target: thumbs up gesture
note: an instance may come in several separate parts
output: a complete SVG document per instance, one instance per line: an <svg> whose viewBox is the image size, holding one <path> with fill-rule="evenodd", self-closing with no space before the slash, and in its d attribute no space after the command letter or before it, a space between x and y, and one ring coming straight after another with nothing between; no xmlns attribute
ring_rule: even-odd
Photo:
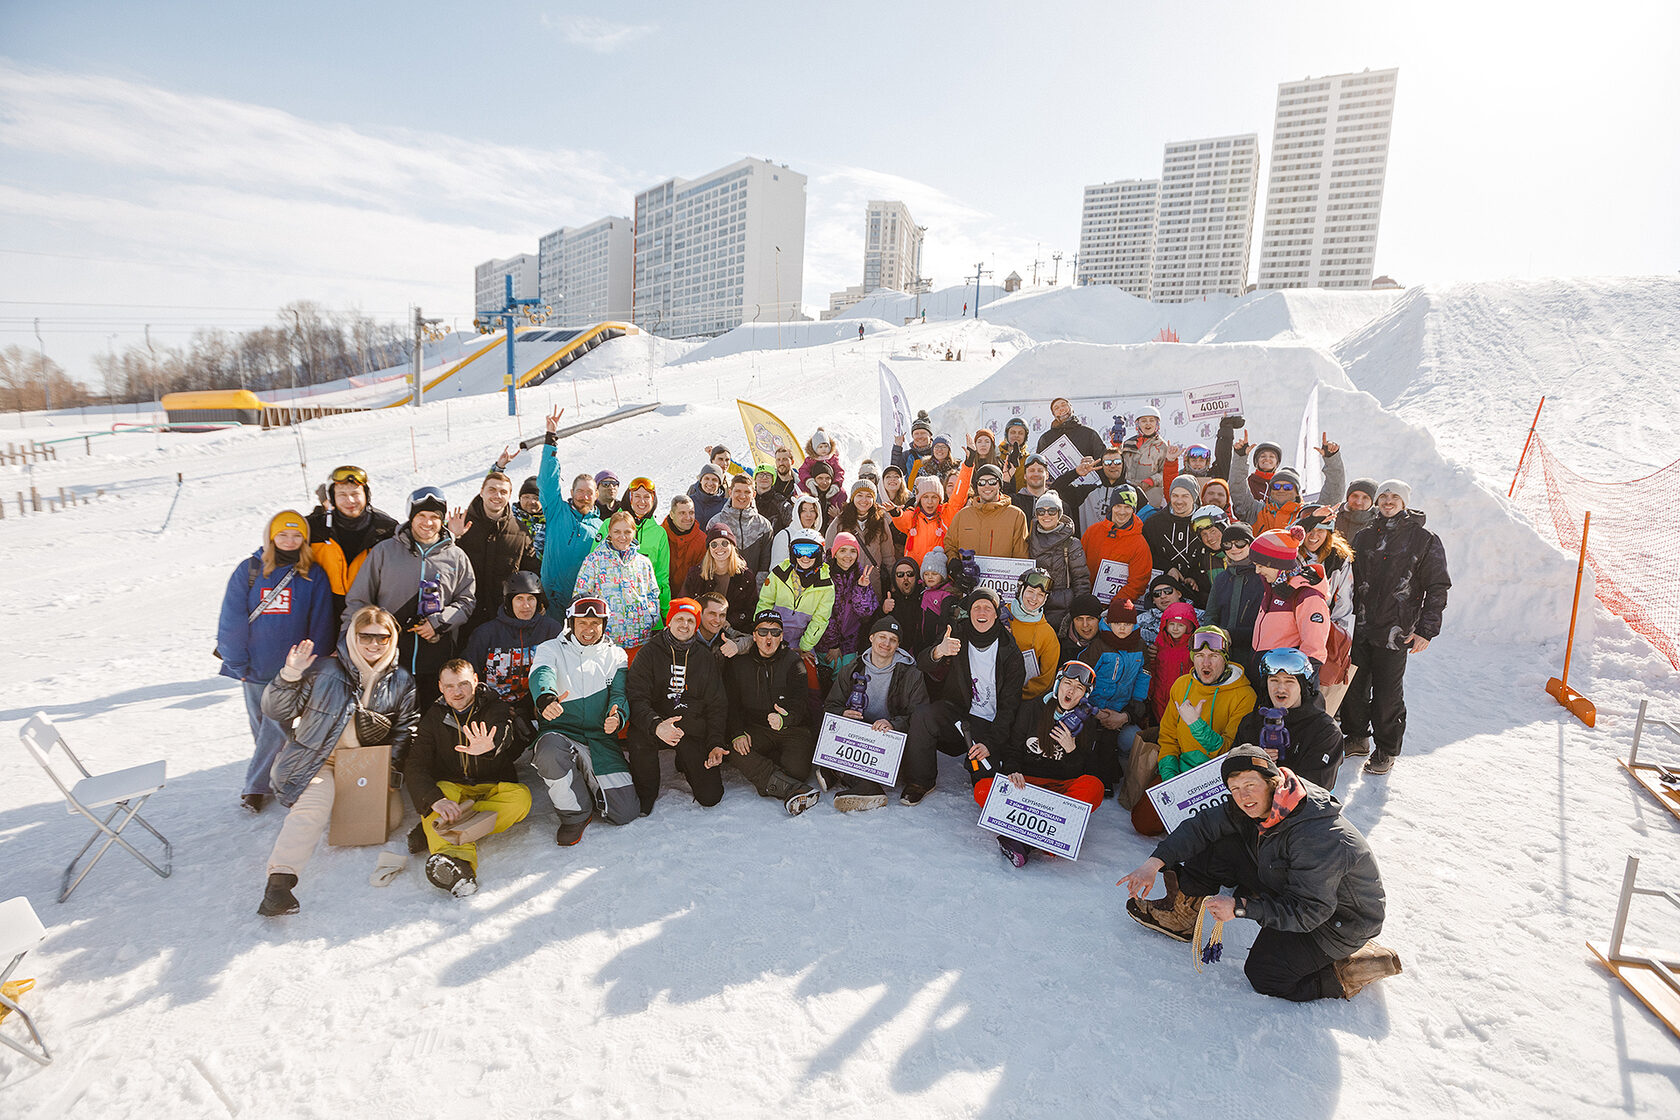
<svg viewBox="0 0 1680 1120"><path fill-rule="evenodd" d="M609 735L616 734L621 724L622 720L619 708L615 703L609 711L603 723L603 733Z"/></svg>
<svg viewBox="0 0 1680 1120"><path fill-rule="evenodd" d="M767 715L766 722L772 730L780 731L786 726L787 712L780 704L776 704L773 711Z"/></svg>
<svg viewBox="0 0 1680 1120"><path fill-rule="evenodd" d="M962 641L953 636L953 628L948 626L945 635L934 652L934 659L943 659L956 656L962 651Z"/></svg>

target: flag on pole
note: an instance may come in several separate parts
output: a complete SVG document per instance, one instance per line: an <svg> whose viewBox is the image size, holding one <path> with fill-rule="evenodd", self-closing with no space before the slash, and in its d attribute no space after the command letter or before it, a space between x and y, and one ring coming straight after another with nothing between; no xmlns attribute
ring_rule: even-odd
<svg viewBox="0 0 1680 1120"><path fill-rule="evenodd" d="M737 403L755 465L774 465L776 452L779 447L786 447L793 452L796 464L802 461L801 445L789 427L772 413L760 406L738 399Z"/></svg>
<svg viewBox="0 0 1680 1120"><path fill-rule="evenodd" d="M912 418L907 395L889 366L883 360L879 366L881 430L882 445L880 463L890 462L894 440L900 436L908 440Z"/></svg>
<svg viewBox="0 0 1680 1120"><path fill-rule="evenodd" d="M1303 501L1310 495L1320 494L1324 483L1323 460L1317 450L1320 444L1319 399L1319 386L1315 385L1308 397L1304 410L1300 432L1295 450L1295 463L1301 479L1301 490L1299 496ZM1339 500L1340 496L1336 496L1330 500Z"/></svg>

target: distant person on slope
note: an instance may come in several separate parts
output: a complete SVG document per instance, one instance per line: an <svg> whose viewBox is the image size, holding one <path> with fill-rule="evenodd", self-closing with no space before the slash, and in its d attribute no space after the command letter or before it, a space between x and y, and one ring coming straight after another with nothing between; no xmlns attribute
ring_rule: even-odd
<svg viewBox="0 0 1680 1120"><path fill-rule="evenodd" d="M1336 797L1276 764L1259 747L1241 746L1226 754L1220 770L1231 799L1189 818L1157 845L1153 855L1119 884L1128 887L1127 911L1142 925L1184 942L1191 941L1203 905L1213 920L1254 919L1261 927L1243 967L1256 992L1300 1002L1326 998L1350 999L1371 982L1403 971L1397 954L1371 940L1382 931L1386 897L1369 843L1342 815ZM1167 871L1165 898L1145 899L1161 871ZM1234 897L1216 894L1222 886L1234 887Z"/></svg>
<svg viewBox="0 0 1680 1120"><path fill-rule="evenodd" d="M1340 712L1350 755L1372 754L1364 769L1371 774L1387 774L1402 748L1406 723L1403 681L1408 655L1423 652L1440 632L1450 582L1444 549L1439 537L1425 528L1425 514L1408 508L1412 489L1400 479L1389 479L1378 485L1377 520L1361 532L1354 542L1354 600L1357 614L1351 663L1357 668Z"/></svg>

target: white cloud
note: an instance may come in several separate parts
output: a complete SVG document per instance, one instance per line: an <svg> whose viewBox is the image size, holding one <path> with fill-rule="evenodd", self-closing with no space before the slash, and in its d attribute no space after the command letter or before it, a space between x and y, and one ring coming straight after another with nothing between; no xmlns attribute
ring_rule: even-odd
<svg viewBox="0 0 1680 1120"><path fill-rule="evenodd" d="M614 53L657 29L655 25L622 23L595 16L570 16L560 17L543 14L542 25L558 31L567 43L602 54Z"/></svg>

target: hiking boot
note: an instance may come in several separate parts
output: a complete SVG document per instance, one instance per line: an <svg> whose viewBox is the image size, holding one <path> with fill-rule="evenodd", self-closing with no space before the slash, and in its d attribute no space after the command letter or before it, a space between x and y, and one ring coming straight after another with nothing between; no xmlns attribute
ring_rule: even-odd
<svg viewBox="0 0 1680 1120"><path fill-rule="evenodd" d="M796 816L817 804L820 800L821 793L816 789L808 786L788 797L784 803L789 815Z"/></svg>
<svg viewBox="0 0 1680 1120"><path fill-rule="evenodd" d="M1363 768L1364 773L1374 775L1385 775L1391 771L1397 756L1378 752L1370 757Z"/></svg>
<svg viewBox="0 0 1680 1120"><path fill-rule="evenodd" d="M298 882L297 876L289 873L272 873L268 876L264 895L258 909L259 916L276 916L294 914L299 911L299 903L292 891Z"/></svg>
<svg viewBox="0 0 1680 1120"><path fill-rule="evenodd" d="M1333 967L1343 990L1343 999L1350 999L1371 982L1387 977L1399 974L1403 971L1401 961L1395 952L1373 941L1369 941L1350 956L1333 962Z"/></svg>
<svg viewBox="0 0 1680 1120"><path fill-rule="evenodd" d="M407 849L412 854L418 854L427 850L429 846L422 822L416 824L407 836Z"/></svg>
<svg viewBox="0 0 1680 1120"><path fill-rule="evenodd" d="M261 812L266 802L266 796L262 794L252 793L243 795L240 799L240 805L254 815Z"/></svg>
<svg viewBox="0 0 1680 1120"><path fill-rule="evenodd" d="M833 800L836 810L843 812L867 811L883 807L888 803L885 793L872 793L848 791L836 795Z"/></svg>
<svg viewBox="0 0 1680 1120"><path fill-rule="evenodd" d="M1027 845L1008 837L1000 835L997 838L998 845L1004 857L1016 868L1023 868L1027 865L1029 849Z"/></svg>
<svg viewBox="0 0 1680 1120"><path fill-rule="evenodd" d="M1372 746L1371 738L1367 736L1360 736L1356 737L1349 737L1344 740L1344 754L1348 757L1364 757L1370 755Z"/></svg>
<svg viewBox="0 0 1680 1120"><path fill-rule="evenodd" d="M471 865L465 860L442 853L433 853L426 862L426 873L428 880L441 889L448 891L456 897L465 897L477 891L477 883Z"/></svg>
<svg viewBox="0 0 1680 1120"><path fill-rule="evenodd" d="M568 822L562 821L556 832L556 843L560 846L574 846L579 842L587 826L593 818L589 817L575 822Z"/></svg>
<svg viewBox="0 0 1680 1120"><path fill-rule="evenodd" d="M1201 904L1206 896L1186 895L1179 890L1175 872L1165 872L1163 877L1167 888L1166 896L1160 900L1129 899L1126 904L1127 911L1138 923L1182 942L1188 942L1192 939Z"/></svg>
<svg viewBox="0 0 1680 1120"><path fill-rule="evenodd" d="M906 785L901 793L900 804L911 806L917 805L932 791L932 787L925 787L917 785Z"/></svg>

